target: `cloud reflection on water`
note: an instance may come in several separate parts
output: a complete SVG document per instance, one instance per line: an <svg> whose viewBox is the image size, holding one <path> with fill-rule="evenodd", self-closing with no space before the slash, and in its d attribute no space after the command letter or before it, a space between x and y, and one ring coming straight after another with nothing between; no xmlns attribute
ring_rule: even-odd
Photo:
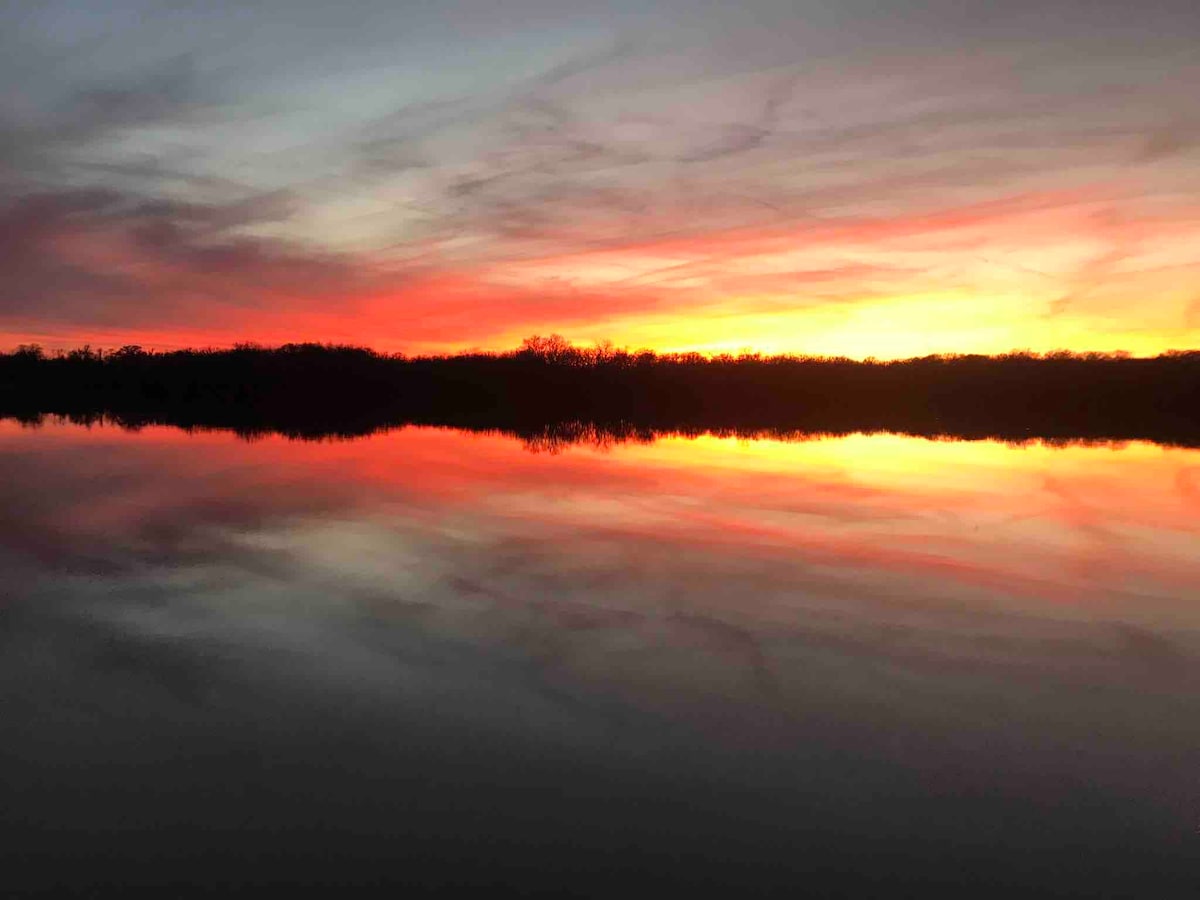
<svg viewBox="0 0 1200 900"><path fill-rule="evenodd" d="M877 815L886 834L904 833L909 800L869 813L854 783L896 783L970 816L997 802L1061 805L1062 827L1097 828L1118 843L1133 820L1087 825L1076 807L1095 792L1182 828L1191 799L1178 794L1200 741L1194 684L1200 671L1199 520L1192 484L1197 452L1144 445L1057 448L859 436L794 444L698 438L533 455L509 438L410 428L355 441L314 444L149 428L137 433L57 425L31 430L0 423L0 541L9 578L3 597L4 701L25 730L6 752L11 772L79 762L81 733L103 772L129 751L186 796L169 761L181 734L216 755L192 764L200 779L253 749L298 756L296 772L311 771L323 754L381 772L398 759L435 779L453 779L436 759L457 753L479 783L508 784L506 775L484 774L476 755L499 754L523 773L537 759L620 769L614 791L652 792L674 777L707 786L717 770L729 803L744 803L755 778L838 811L850 833ZM340 771L319 776L362 801L371 792ZM948 818L918 828L918 835L955 829ZM278 772L262 783L285 791Z"/></svg>

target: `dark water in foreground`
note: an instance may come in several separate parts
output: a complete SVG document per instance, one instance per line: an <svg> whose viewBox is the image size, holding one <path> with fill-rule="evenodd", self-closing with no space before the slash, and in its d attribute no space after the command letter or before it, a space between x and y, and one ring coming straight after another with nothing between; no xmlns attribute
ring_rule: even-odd
<svg viewBox="0 0 1200 900"><path fill-rule="evenodd" d="M241 441L228 435L50 425L30 430L5 421L0 437L0 895L39 891L170 897L281 885L336 897L341 888L545 893L602 897L683 887L703 895L1195 897L1200 883L1200 451L1141 445L1059 448L862 436L798 443L666 438L652 444L533 453L513 439L413 428L348 442Z"/></svg>

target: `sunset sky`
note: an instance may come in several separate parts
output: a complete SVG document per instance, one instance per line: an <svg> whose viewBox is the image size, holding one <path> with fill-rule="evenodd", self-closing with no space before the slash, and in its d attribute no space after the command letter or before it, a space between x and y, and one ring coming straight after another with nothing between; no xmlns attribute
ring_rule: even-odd
<svg viewBox="0 0 1200 900"><path fill-rule="evenodd" d="M345 341L405 352L511 348L532 332L664 350L797 352L887 357L1016 349L1127 350L1139 355L1200 346L1200 9L1196 0L927 0L755 0L721 3L698 0L529 0L180 2L4 0L0 15L0 350L19 344L170 347L298 340Z"/></svg>

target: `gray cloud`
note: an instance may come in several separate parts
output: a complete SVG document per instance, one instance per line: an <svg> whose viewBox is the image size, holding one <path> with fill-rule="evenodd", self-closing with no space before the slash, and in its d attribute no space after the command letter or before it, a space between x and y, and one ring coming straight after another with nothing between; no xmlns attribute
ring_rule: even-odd
<svg viewBox="0 0 1200 900"><path fill-rule="evenodd" d="M292 209L287 193L273 192L224 204L200 204L142 197L99 188L25 195L0 208L0 264L6 271L6 289L0 299L0 313L53 321L116 324L123 322L164 323L195 318L210 303L250 306L278 301L280 292L290 292L298 308L308 299L355 284L363 274L332 254L242 234L243 227L286 219Z"/></svg>
<svg viewBox="0 0 1200 900"><path fill-rule="evenodd" d="M7 225L4 315L9 323L127 321L158 315L154 297L173 291L253 305L251 294L329 295L339 279L365 278L397 292L430 265L481 269L642 242L786 227L801 241L865 222L904 221L1019 196L1113 181L1134 167L1154 171L1156 196L1182 207L1195 194L1183 175L1197 146L1187 51L1200 28L1193 4L1156 0L1148 8L1106 3L916 4L755 2L735 10L676 0L653 5L513 2L485 12L471 4L398 4L363 0L338 13L308 2L168 8L136 2L11 4L5 16L18 25L0 36L0 75L17 87L0 102L0 202ZM1063 311L1107 272L1091 267L1050 310ZM1021 264L985 247L975 248L1015 273Z"/></svg>

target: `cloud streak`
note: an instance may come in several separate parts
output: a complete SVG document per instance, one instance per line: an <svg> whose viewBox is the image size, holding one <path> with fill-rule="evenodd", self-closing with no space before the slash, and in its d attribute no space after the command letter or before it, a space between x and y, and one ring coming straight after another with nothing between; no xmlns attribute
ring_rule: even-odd
<svg viewBox="0 0 1200 900"><path fill-rule="evenodd" d="M301 4L291 32L262 10L144 13L137 3L119 3L106 21L83 2L28 6L20 28L0 40L0 74L22 87L0 106L0 212L5 269L0 336L70 340L97 328L223 341L295 332L297 339L330 336L407 349L500 344L529 331L602 332L620 343L664 342L674 316L681 346L749 345L791 334L787 348L880 354L879 339L850 321L854 315L912 321L896 349L995 350L1014 346L1149 350L1194 342L1197 325L1190 309L1198 263L1186 236L1200 216L1192 171L1200 145L1189 85L1200 73L1187 52L1200 20L1187 5L1161 1L1157 26L1110 5L1061 2L1056 25L1046 26L1026 4L968 17L955 5L887 11L759 3L746 23L670 1L650 9L621 3L595 16L575 5L514 4L545 27L540 37L486 16L463 26L451 8L399 16L383 3L359 2L355 27L315 32L298 26L331 23L321 10ZM953 328L921 311L935 297L960 309ZM159 35L153 55L133 47ZM414 81L405 49L426 75Z"/></svg>

